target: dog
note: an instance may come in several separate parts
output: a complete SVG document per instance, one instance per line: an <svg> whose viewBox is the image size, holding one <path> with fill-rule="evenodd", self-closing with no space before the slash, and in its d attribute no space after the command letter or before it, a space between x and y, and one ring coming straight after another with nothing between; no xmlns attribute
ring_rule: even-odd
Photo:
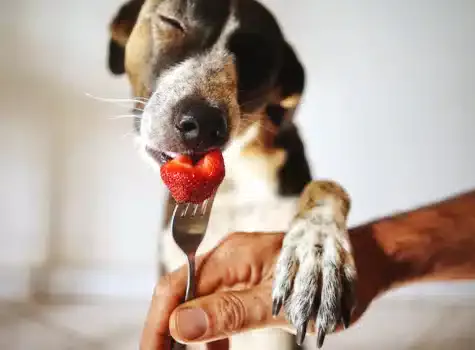
<svg viewBox="0 0 475 350"><path fill-rule="evenodd" d="M131 0L120 7L110 23L110 38L108 50L108 67L114 75L126 74L131 86L141 151L158 167L178 154L197 156L213 149L222 149L226 166L226 178L217 192L207 233L199 252L211 250L226 233L234 231L274 231L283 230L287 232L276 266L273 289L273 314L278 314L282 308L287 318L297 330L296 338L280 330L260 330L231 338L232 349L242 348L287 350L303 344L307 327L317 326L317 346L321 347L326 334L342 323L348 325L354 301L353 292L357 277L347 230L347 217L352 201L342 185L330 180L312 180L303 144L293 119L304 91L305 73L301 62L270 11L254 0ZM183 264L183 257L173 242L168 225L174 202L170 197L167 205L161 246L162 258L167 272Z"/></svg>

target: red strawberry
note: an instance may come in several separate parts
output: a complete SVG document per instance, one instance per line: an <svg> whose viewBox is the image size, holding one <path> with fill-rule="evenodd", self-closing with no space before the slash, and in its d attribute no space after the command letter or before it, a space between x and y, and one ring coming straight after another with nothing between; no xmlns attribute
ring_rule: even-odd
<svg viewBox="0 0 475 350"><path fill-rule="evenodd" d="M216 150L208 153L194 165L190 157L184 155L180 155L163 165L160 170L161 177L174 199L178 202L182 202L201 203L213 194L221 183L225 175L225 167L221 151Z"/></svg>

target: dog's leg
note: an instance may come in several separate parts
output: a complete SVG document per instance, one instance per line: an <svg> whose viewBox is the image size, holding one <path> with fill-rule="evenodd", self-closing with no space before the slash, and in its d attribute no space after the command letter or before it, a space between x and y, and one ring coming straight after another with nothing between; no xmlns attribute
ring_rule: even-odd
<svg viewBox="0 0 475 350"><path fill-rule="evenodd" d="M292 222L289 230L284 240L282 249L276 267L273 291L273 313L277 314L283 305L286 318L297 328L297 342L302 343L307 329L307 325L315 323L317 334L317 347L321 346L326 334L332 332L338 324L348 325L354 301L353 291L356 280L356 271L351 251L351 247L347 230L346 220L350 205L350 200L345 190L334 182L326 181L315 181L306 186L300 199L299 211Z"/></svg>

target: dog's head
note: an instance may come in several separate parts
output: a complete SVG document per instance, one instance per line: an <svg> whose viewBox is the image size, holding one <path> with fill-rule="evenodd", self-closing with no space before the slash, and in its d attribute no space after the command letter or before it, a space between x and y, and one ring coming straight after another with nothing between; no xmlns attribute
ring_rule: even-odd
<svg viewBox="0 0 475 350"><path fill-rule="evenodd" d="M250 142L248 146L264 153L283 146L279 144L279 136L284 125L288 125L302 93L304 85L304 71L293 50L286 41L274 17L260 4L253 0L131 0L120 8L110 25L111 37L109 45L109 68L115 74L127 73L136 99L145 99L146 103L138 101L136 105L138 128L145 146L158 162L162 162L177 153L199 154L215 148L224 148L235 136L244 134L250 127L254 128L258 142Z"/></svg>

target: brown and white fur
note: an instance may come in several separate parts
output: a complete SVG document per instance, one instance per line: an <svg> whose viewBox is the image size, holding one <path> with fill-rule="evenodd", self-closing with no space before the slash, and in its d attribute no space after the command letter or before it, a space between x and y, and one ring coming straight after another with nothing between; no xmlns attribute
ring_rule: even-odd
<svg viewBox="0 0 475 350"><path fill-rule="evenodd" d="M254 0L132 0L121 7L111 23L111 40L109 44L109 68L115 74L127 73L132 89L133 97L146 99L146 103L136 102L140 148L156 166L179 153L199 154L213 148L223 149L226 166L226 178L217 193L207 234L200 248L200 253L209 250L230 231L288 231L277 265L273 289L274 312L279 312L282 305L287 318L297 328L297 342L303 341L308 324L315 324L319 330L317 342L321 345L326 333L331 333L338 324L347 322L353 306L353 289L356 276L346 224L350 198L341 186L331 181L312 181L301 141L292 120L303 90L303 69L289 44L285 40L272 15ZM265 330L234 337L231 341L232 349L291 349L296 340L281 330ZM167 221L161 244L162 260L166 270L171 271L184 263L184 257L172 241ZM190 112L199 130L210 129L217 138L190 136L188 131L177 127ZM202 108L217 114L211 122L205 122L196 117ZM224 126L217 134L213 128L217 123ZM174 204L170 198L166 218Z"/></svg>

